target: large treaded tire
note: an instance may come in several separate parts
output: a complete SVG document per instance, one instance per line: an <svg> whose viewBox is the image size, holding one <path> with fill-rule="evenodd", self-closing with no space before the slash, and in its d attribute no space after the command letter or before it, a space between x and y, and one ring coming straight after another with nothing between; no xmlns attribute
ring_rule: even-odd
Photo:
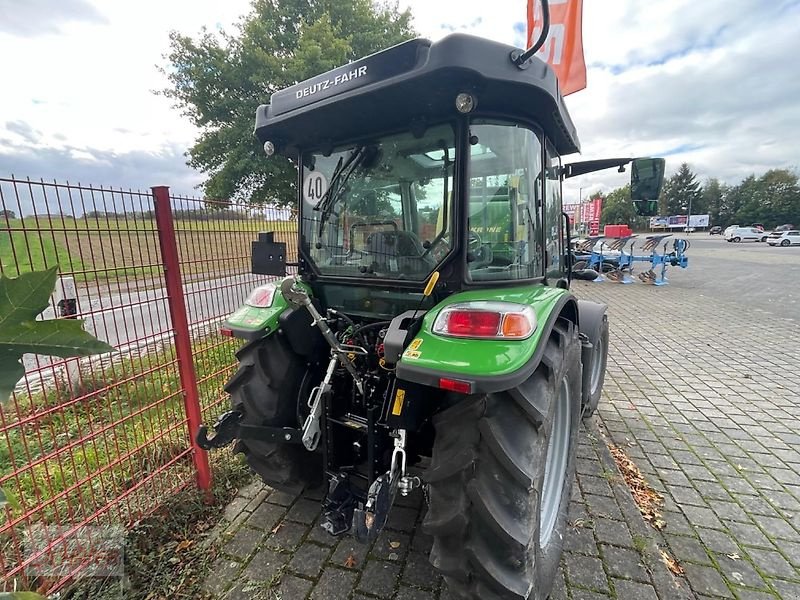
<svg viewBox="0 0 800 600"><path fill-rule="evenodd" d="M596 339L590 340L593 345L590 361L583 366L583 373L586 396L583 418L590 418L598 408L602 392L607 364L609 344L609 324L607 314L603 316Z"/></svg>
<svg viewBox="0 0 800 600"><path fill-rule="evenodd" d="M278 333L263 340L246 345L236 353L241 366L225 386L225 390L230 394L232 409L243 413L242 423L248 425L262 425L280 427L301 427L299 405L307 400L312 387L306 363L292 351L282 334ZM302 445L274 443L248 439L236 441L235 451L243 453L249 466L270 486L276 489L296 494L307 488L314 488L322 483L323 468L321 455L307 451Z"/></svg>
<svg viewBox="0 0 800 600"><path fill-rule="evenodd" d="M472 600L513 599L545 599L552 589L563 546L567 512L575 469L575 458L581 406L581 355L577 329L572 322L559 318L548 340L541 363L530 379L518 387L505 392L467 397L434 417L436 434L431 465L424 477L429 491L429 508L423 524L424 530L435 538L429 560L443 575L455 597ZM570 408L566 468L552 533L543 548L540 544L540 498L545 478L548 448L557 402L565 398ZM559 394L560 389L567 389L569 394Z"/></svg>

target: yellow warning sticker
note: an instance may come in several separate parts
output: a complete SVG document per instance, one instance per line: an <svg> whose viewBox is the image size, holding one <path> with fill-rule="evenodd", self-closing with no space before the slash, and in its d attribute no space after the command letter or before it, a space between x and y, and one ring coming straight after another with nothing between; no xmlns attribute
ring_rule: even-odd
<svg viewBox="0 0 800 600"><path fill-rule="evenodd" d="M409 348L411 350L416 350L422 345L423 341L424 340L420 338L416 338L410 343Z"/></svg>
<svg viewBox="0 0 800 600"><path fill-rule="evenodd" d="M395 398L392 410L392 415L397 416L401 415L403 405L405 396L405 390L401 389L398 389Z"/></svg>
<svg viewBox="0 0 800 600"><path fill-rule="evenodd" d="M421 352L414 350L408 350L402 355L406 358L411 359L416 359L420 357L421 356Z"/></svg>

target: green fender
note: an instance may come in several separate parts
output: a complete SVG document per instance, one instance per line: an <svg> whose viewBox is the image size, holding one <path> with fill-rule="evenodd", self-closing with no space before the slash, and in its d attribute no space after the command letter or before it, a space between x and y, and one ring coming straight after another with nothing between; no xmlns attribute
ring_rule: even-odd
<svg viewBox="0 0 800 600"><path fill-rule="evenodd" d="M539 363L545 346L541 341L546 340L558 316L565 310L576 320L577 314L576 300L567 290L542 285L474 290L455 294L438 304L425 315L420 331L404 352L397 366L396 375L400 379L434 387L440 387L440 378L450 378L470 383L472 392L490 393L514 388L529 378ZM488 340L453 338L432 333L433 324L441 310L454 303L486 300L509 302L531 306L536 314L537 326L532 336L524 340Z"/></svg>
<svg viewBox="0 0 800 600"><path fill-rule="evenodd" d="M280 290L281 280L266 284L275 287L272 305L265 308L254 307L245 303L229 316L223 324L223 328L229 329L234 337L251 341L269 335L278 329L280 315L290 306L282 296ZM299 284L310 293L310 288L305 284Z"/></svg>

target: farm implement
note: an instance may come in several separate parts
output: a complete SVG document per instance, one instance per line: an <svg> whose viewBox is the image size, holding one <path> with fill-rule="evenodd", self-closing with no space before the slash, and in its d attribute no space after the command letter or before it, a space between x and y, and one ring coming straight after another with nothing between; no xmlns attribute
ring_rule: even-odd
<svg viewBox="0 0 800 600"><path fill-rule="evenodd" d="M575 260L575 268L590 269L595 270L598 274L595 282L633 283L637 278L640 282L659 286L669 284L666 275L668 267L688 268L688 257L686 253L690 246L689 241L682 239L671 239L671 234L646 236L642 244L637 248L638 237L634 235L617 238L602 236L593 236L577 243L574 250ZM650 268L646 271L638 273L634 279L634 263L650 264Z"/></svg>

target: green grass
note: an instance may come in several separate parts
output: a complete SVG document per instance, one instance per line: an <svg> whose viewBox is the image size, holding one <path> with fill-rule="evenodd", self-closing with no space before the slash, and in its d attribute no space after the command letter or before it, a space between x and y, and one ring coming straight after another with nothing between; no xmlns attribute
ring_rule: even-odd
<svg viewBox="0 0 800 600"><path fill-rule="evenodd" d="M13 423L32 415L36 417L23 426L11 428L0 440L0 478L17 469L22 471L2 486L25 507L40 506L56 496L58 500L40 510L36 520L48 523L57 522L80 506L99 507L116 498L121 490L129 489L144 477L175 457L187 446L187 426L181 422L185 413L177 368L174 362L174 349L170 348L141 358L126 358L93 378L85 377L75 402L63 383L33 397L17 398L16 405L8 404L4 408L6 423ZM206 407L223 394L222 387L235 366L235 343L209 340L195 345L195 361L198 379L210 377L198 387ZM88 441L37 464L32 464L49 453L104 427L110 428ZM152 489L141 498L133 494L124 509L135 512L153 505ZM192 478L192 467L187 456L168 469L167 476ZM131 452L130 457L117 465L109 467L116 457ZM153 436L170 429L170 433L158 441L152 442ZM85 482L63 495L58 495L88 477ZM135 374L153 369L152 373L136 377ZM58 411L45 412L58 405Z"/></svg>
<svg viewBox="0 0 800 600"><path fill-rule="evenodd" d="M130 218L126 217L114 218L95 217L77 218L65 216L58 216L51 219L39 217L38 221L33 217L9 219L8 226L13 229L26 228L32 231L41 230L62 231L76 229L91 231L154 231L158 229L155 219L142 217ZM276 221L257 218L249 219L212 219L206 220L178 218L174 220L174 229L179 230L216 231L243 231L258 232L272 229L276 231L296 231L297 221Z"/></svg>
<svg viewBox="0 0 800 600"><path fill-rule="evenodd" d="M58 264L62 273L73 273L77 281L148 278L160 274L162 263L155 220L142 218L76 218L60 217L50 219L41 217L9 220L8 226L12 231L0 231L0 259L4 272L8 277ZM202 221L190 219L175 219L174 224L181 261L192 261L186 268L186 276L221 275L241 272L248 262L251 243L258 231L273 230L280 233L279 238L288 243L291 250L294 246L297 228L296 222L271 221L256 219Z"/></svg>
<svg viewBox="0 0 800 600"><path fill-rule="evenodd" d="M38 270L44 270L54 265L59 264L62 270L83 270L84 267L80 260L73 259L71 265L69 252L51 236L39 235L32 233L17 231L0 231L0 262L2 273L9 277L15 277L20 274Z"/></svg>

